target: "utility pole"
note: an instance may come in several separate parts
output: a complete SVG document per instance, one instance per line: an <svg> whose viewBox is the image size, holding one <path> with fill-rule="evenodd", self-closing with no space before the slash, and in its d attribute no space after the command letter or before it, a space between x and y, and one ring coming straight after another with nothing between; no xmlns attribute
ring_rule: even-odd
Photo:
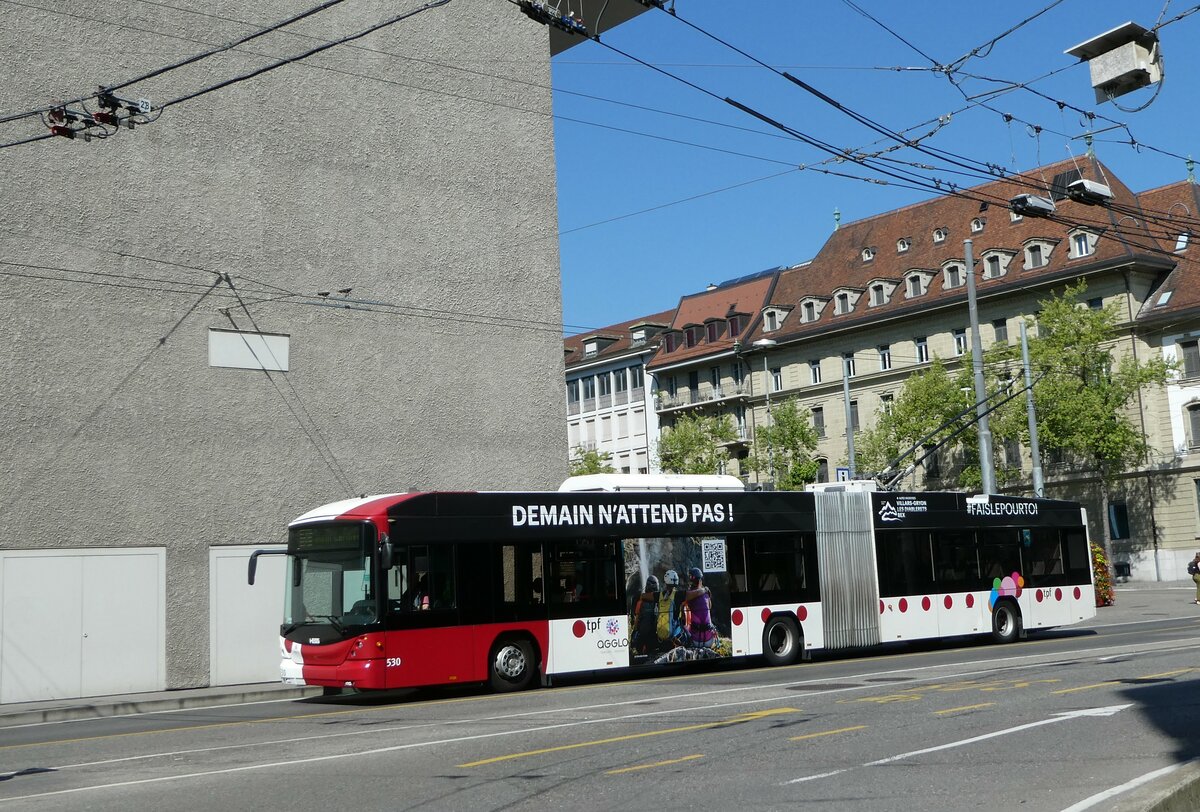
<svg viewBox="0 0 1200 812"><path fill-rule="evenodd" d="M1032 460L1032 482L1034 495L1038 497L1044 497L1044 480L1041 462L1035 408L1032 387L1032 380L1025 319L1020 320L1020 333L1026 394L1028 423L1030 438L1030 452Z"/></svg>
<svg viewBox="0 0 1200 812"><path fill-rule="evenodd" d="M768 361L768 350L776 346L778 342L772 339L765 338L753 341L753 346L763 350L764 370L764 385L766 409L767 442L768 462L770 473L770 479L773 488L776 480L776 475L770 429L772 425L771 408L771 378Z"/></svg>
<svg viewBox="0 0 1200 812"><path fill-rule="evenodd" d="M966 273L966 282L971 333L972 364L974 376L974 390L979 440L979 452L981 471L981 489L984 494L996 494L992 445L992 438L988 418L987 398L984 381L983 359L978 317L972 240L968 238L964 242Z"/></svg>
<svg viewBox="0 0 1200 812"><path fill-rule="evenodd" d="M847 440L849 479L853 481L856 477L856 467L854 437L853 417L851 405L849 376L849 358L843 355L842 363L843 369L843 390L846 426L846 434Z"/></svg>

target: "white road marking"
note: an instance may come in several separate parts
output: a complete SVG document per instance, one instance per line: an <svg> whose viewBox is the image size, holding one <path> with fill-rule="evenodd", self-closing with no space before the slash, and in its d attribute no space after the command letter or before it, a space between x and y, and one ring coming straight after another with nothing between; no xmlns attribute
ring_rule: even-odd
<svg viewBox="0 0 1200 812"><path fill-rule="evenodd" d="M1192 759L1185 762L1175 764L1150 772L1132 780L1089 797L1063 810L1063 812L1082 812L1095 806L1102 802L1134 789L1152 781L1162 776L1167 775L1189 765L1200 763L1200 759Z"/></svg>

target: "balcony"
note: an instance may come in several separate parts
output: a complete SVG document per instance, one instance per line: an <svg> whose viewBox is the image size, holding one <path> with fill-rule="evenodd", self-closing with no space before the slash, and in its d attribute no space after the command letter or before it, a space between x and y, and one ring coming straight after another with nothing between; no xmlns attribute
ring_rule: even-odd
<svg viewBox="0 0 1200 812"><path fill-rule="evenodd" d="M704 385L695 390L689 388L679 389L675 395L670 395L664 391L657 393L655 409L659 412L668 412L674 410L699 407L747 397L748 382L717 386Z"/></svg>
<svg viewBox="0 0 1200 812"><path fill-rule="evenodd" d="M728 441L723 442L719 444L721 447L730 448L749 444L750 440L748 427L745 425L735 425L735 437Z"/></svg>

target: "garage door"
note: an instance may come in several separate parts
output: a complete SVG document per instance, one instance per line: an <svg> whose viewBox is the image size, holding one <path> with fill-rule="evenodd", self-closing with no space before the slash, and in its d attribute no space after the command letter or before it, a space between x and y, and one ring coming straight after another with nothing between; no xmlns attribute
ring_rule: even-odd
<svg viewBox="0 0 1200 812"><path fill-rule="evenodd" d="M165 687L165 548L132 548L104 550L7 551L0 554L0 702L6 703L160 690Z"/></svg>
<svg viewBox="0 0 1200 812"><path fill-rule="evenodd" d="M210 677L212 685L223 685L280 681L279 631L283 612L285 557L276 555L259 557L255 585L247 585L248 558L254 549L284 549L280 547L210 547Z"/></svg>

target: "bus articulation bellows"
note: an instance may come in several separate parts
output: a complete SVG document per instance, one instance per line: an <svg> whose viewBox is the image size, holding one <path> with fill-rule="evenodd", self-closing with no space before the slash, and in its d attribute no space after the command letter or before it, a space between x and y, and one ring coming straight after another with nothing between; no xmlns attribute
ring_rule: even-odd
<svg viewBox="0 0 1200 812"><path fill-rule="evenodd" d="M857 648L898 641L981 634L1009 643L1031 629L1068 625L1095 616L1095 602L1085 516L1078 504L1064 501L945 493L828 492L696 491L475 493L404 493L341 501L308 512L290 524L284 616L281 628L281 679L288 683L368 690L485 681L498 690L521 689L559 674L640 668L684 661L761 655L771 664L792 664L813 650Z"/></svg>

